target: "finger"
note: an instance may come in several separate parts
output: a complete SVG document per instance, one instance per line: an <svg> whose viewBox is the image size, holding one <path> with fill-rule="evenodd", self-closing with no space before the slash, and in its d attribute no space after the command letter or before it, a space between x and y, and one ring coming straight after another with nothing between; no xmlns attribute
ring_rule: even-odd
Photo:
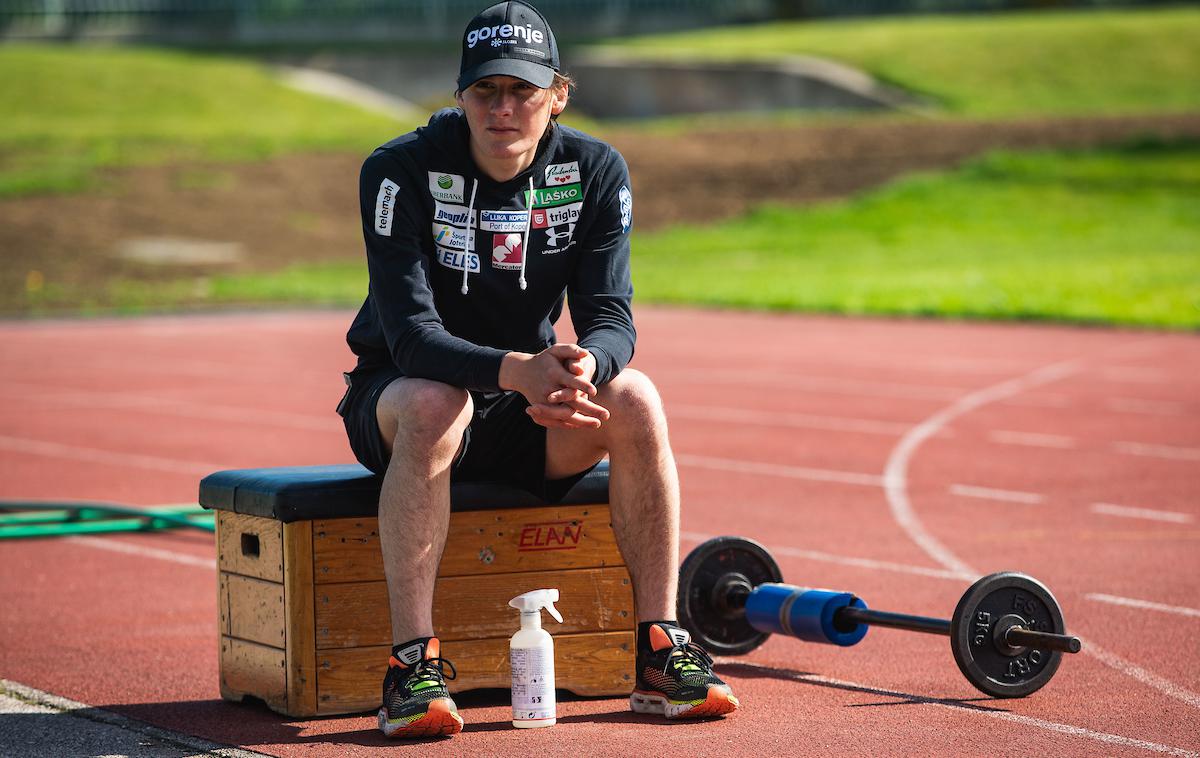
<svg viewBox="0 0 1200 758"><path fill-rule="evenodd" d="M552 405L536 404L531 406L527 411L535 421L545 426L558 426L564 428L599 428L602 423L600 419L578 412L570 406L561 404Z"/></svg>
<svg viewBox="0 0 1200 758"><path fill-rule="evenodd" d="M582 394L579 390L570 388L562 388L549 394L546 400L547 404L559 404L566 403L574 399L578 396Z"/></svg>
<svg viewBox="0 0 1200 758"><path fill-rule="evenodd" d="M566 402L568 406L574 409L577 413L594 418L600 421L607 421L610 417L610 412L604 407L592 401L587 396L578 396Z"/></svg>
<svg viewBox="0 0 1200 758"><path fill-rule="evenodd" d="M589 354L587 350L573 343L558 343L546 349L550 354L561 360L580 359Z"/></svg>

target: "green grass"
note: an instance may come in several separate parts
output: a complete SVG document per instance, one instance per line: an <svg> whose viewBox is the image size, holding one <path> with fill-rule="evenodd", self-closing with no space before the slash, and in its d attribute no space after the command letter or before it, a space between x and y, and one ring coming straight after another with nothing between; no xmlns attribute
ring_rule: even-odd
<svg viewBox="0 0 1200 758"><path fill-rule="evenodd" d="M199 54L148 49L39 45L0 45L0 169L0 197L38 192L79 190L95 181L96 168L188 160L247 161L300 150L349 150L364 152L412 126L350 106L292 90L277 82L266 68L252 62Z"/></svg>
<svg viewBox="0 0 1200 758"><path fill-rule="evenodd" d="M646 301L857 314L892 314L1112 323L1187 328L1200 327L1200 143L1069 154L993 154L950 174L914 176L850 201L802 209L766 207L738 220L703 229L681 229L638 236L636 291Z"/></svg>
<svg viewBox="0 0 1200 758"><path fill-rule="evenodd" d="M1003 117L1033 115L1114 114L1194 110L1200 106L1200 8L1144 10L1006 13L981 15L925 16L808 22L785 22L720 28L682 33L628 38L607 43L649 58L766 59L789 55L812 55L837 60L866 70L878 78L929 97L949 113L977 117Z"/></svg>
<svg viewBox="0 0 1200 758"><path fill-rule="evenodd" d="M742 218L711 226L634 234L634 266L637 301L831 313L939 316L990 319L1029 319L1195 329L1200 327L1200 144L1151 145L1082 153L992 154L951 173L914 176L852 200L804 208L764 207ZM127 311L181 303L308 303L357 306L366 292L365 265L357 262L292 267L278 275L221 276L164 286L118 282L110 294Z"/></svg>

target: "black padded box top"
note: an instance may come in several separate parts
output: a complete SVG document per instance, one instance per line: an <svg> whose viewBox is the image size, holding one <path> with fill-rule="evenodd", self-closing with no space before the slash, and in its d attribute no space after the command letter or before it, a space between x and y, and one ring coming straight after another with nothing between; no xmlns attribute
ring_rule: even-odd
<svg viewBox="0 0 1200 758"><path fill-rule="evenodd" d="M358 464L268 468L219 471L206 477L200 482L199 503L205 508L276 519L285 523L322 518L377 516L381 478ZM463 511L544 506L549 504L525 490L505 485L478 483L456 483L451 486L451 511ZM587 504L608 503L608 461L604 460L580 480L561 500L561 504Z"/></svg>

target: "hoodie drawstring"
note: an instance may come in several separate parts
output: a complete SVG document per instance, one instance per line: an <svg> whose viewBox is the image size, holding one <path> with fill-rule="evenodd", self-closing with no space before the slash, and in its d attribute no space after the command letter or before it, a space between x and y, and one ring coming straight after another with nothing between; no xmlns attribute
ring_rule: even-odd
<svg viewBox="0 0 1200 758"><path fill-rule="evenodd" d="M474 205L478 184L478 180L474 178L468 207L467 226L467 243L463 263L463 276L461 290L461 294L466 295L469 291L468 280L470 255L475 254L475 230Z"/></svg>
<svg viewBox="0 0 1200 758"><path fill-rule="evenodd" d="M521 290L527 289L527 282L525 277L526 261L528 257L532 210L534 205L534 183L532 174L529 179L529 191L526 212L526 221L524 233L522 239L522 252L520 273L518 282Z"/></svg>

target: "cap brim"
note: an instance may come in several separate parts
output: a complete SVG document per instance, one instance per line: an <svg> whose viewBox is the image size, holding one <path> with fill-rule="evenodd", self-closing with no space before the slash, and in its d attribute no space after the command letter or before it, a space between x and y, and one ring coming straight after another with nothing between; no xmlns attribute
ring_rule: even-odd
<svg viewBox="0 0 1200 758"><path fill-rule="evenodd" d="M523 60L510 58L498 58L486 61L471 69L460 74L458 81L458 90L464 90L479 79L495 75L504 75L519 78L541 88L549 88L554 80L555 69L545 65Z"/></svg>

